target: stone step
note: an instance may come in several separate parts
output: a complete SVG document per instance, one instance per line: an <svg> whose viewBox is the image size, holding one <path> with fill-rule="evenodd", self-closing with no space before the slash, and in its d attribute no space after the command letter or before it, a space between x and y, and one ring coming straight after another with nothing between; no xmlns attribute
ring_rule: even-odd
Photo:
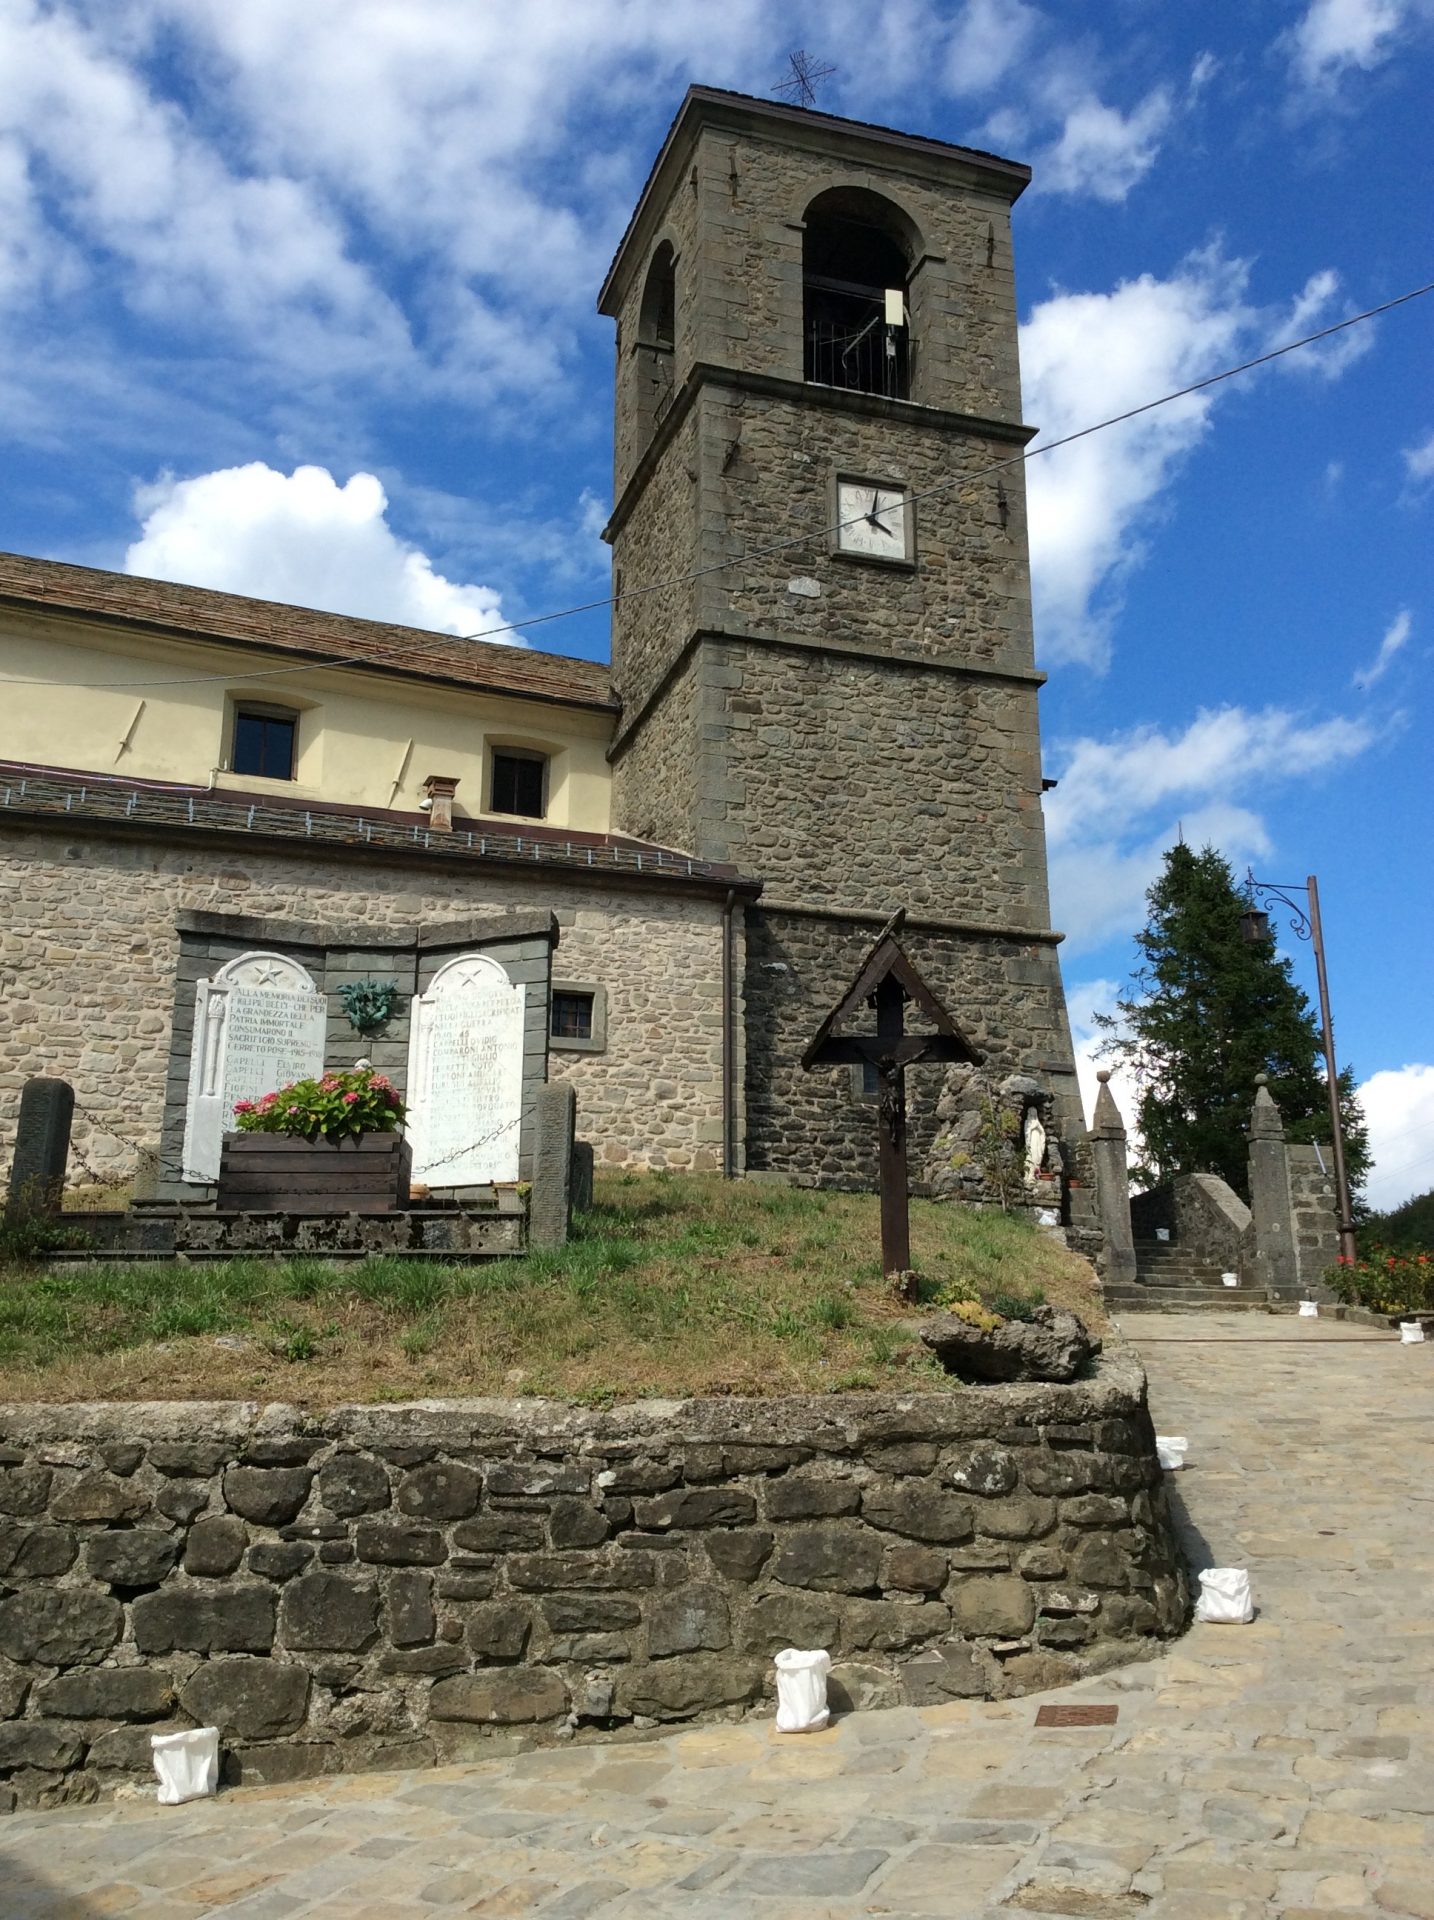
<svg viewBox="0 0 1434 1920"><path fill-rule="evenodd" d="M1115 1314L1135 1312L1264 1311L1274 1303L1263 1290L1245 1288L1212 1290L1201 1288L1166 1287L1146 1288L1137 1285L1106 1289L1103 1301L1109 1313Z"/></svg>

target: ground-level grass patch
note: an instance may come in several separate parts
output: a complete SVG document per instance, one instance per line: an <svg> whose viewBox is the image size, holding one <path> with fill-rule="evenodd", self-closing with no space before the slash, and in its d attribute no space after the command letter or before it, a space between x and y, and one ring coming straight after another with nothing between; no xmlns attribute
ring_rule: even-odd
<svg viewBox="0 0 1434 1920"><path fill-rule="evenodd" d="M1019 1216L913 1201L912 1256L923 1283L917 1308L897 1300L881 1278L877 1199L701 1176L627 1175L599 1180L595 1205L564 1250L474 1266L450 1266L382 1256L345 1264L313 1258L7 1269L0 1277L0 1399L279 1397L322 1406L341 1401L484 1394L551 1395L596 1405L645 1396L778 1394L887 1386L928 1389L948 1384L913 1336L912 1322L945 1300L976 1296L1009 1313L1042 1298L1103 1324L1090 1267Z"/></svg>

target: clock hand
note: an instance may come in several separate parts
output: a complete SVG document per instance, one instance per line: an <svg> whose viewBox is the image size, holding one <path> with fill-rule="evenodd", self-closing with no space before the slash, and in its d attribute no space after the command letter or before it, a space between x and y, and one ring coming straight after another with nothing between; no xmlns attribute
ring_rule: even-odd
<svg viewBox="0 0 1434 1920"><path fill-rule="evenodd" d="M889 534L890 530L880 517L878 508L879 494L874 491L871 507L865 517L868 523L878 530Z"/></svg>

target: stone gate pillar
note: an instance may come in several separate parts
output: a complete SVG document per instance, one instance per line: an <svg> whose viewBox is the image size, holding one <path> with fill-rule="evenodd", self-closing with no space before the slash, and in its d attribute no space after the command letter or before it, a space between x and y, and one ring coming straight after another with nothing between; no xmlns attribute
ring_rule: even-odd
<svg viewBox="0 0 1434 1920"><path fill-rule="evenodd" d="M1110 1070L1098 1072L1099 1089L1089 1138L1094 1161L1101 1222L1105 1235L1105 1279L1122 1284L1135 1283L1137 1276L1129 1196L1126 1126L1109 1088Z"/></svg>
<svg viewBox="0 0 1434 1920"><path fill-rule="evenodd" d="M22 1090L5 1213L12 1220L45 1215L59 1210L65 1181L75 1100L72 1086L59 1078L37 1077L27 1081Z"/></svg>
<svg viewBox="0 0 1434 1920"><path fill-rule="evenodd" d="M1290 1297L1297 1289L1299 1276L1292 1230L1292 1213L1287 1154L1280 1111L1268 1091L1267 1075L1256 1075L1256 1094L1249 1127L1249 1177L1254 1248L1254 1283Z"/></svg>

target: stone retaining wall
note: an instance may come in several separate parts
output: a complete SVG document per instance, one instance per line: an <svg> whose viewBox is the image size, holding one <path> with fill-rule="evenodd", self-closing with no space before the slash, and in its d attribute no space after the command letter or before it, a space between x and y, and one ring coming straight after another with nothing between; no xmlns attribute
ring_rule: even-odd
<svg viewBox="0 0 1434 1920"><path fill-rule="evenodd" d="M1017 1694L1138 1656L1143 1644L1181 1629L1188 1605L1136 1360L1117 1350L1089 1383L746 1402L646 1403L599 1413L548 1402L477 1401L346 1408L309 1420L295 1407L229 1403L0 1407L0 1805L46 1805L149 1779L149 1735L201 1723L220 1725L227 1780L278 1781L334 1770L428 1764L510 1746L765 1708L774 1651L790 1643L831 1649L837 1706Z"/></svg>

